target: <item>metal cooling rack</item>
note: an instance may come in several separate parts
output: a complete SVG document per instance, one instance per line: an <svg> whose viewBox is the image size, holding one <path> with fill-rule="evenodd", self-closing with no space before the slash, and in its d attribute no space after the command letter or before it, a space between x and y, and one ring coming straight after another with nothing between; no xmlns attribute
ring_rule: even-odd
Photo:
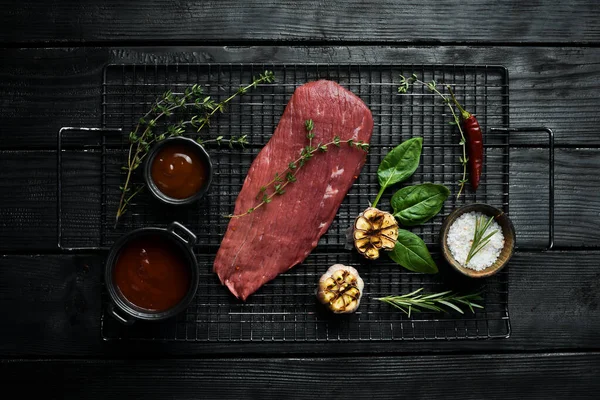
<svg viewBox="0 0 600 400"><path fill-rule="evenodd" d="M176 219L190 228L200 237L196 250L201 271L198 295L187 311L172 320L161 323L137 323L130 327L122 326L107 315L102 319L102 336L106 339L127 339L199 341L344 341L505 338L511 334L508 307L508 268L482 282L462 279L442 268L440 274L432 276L412 273L384 259L374 263L367 263L354 252L345 250L346 230L378 191L376 171L381 159L392 147L411 137L420 136L424 139L422 161L412 180L401 185L430 181L447 185L452 192L439 215L423 225L410 229L427 243L434 257L441 260L437 251L438 232L446 215L457 206L474 202L488 203L509 212L509 132L490 127L508 128L508 71L498 66L441 65L421 65L214 64L206 65L109 65L104 71L101 134L90 147L101 167L101 174L90 185L101 202L94 227L97 237L92 241L94 247L107 248L126 231L143 226L163 226ZM229 221L221 216L231 212L247 171L254 157L271 136L290 97L298 85L320 78L336 81L362 98L372 111L375 125L367 163L340 208L330 228L305 262L267 284L245 303L236 300L211 272L213 259ZM115 230L113 224L123 178L120 168L125 163L128 132L159 96L168 89L178 92L195 83L203 84L206 92L217 100L224 98L265 69L275 71L276 83L262 85L233 101L227 111L215 119L211 128L201 133L206 138L248 135L251 143L247 148L208 147L216 171L210 193L197 205L184 209L168 209L151 201L147 195L140 195ZM459 160L461 149L457 130L448 124L452 117L445 105L425 88L414 87L408 94L397 94L398 76L413 74L425 81L434 80L452 85L460 101L477 116L484 133L486 160L481 183L476 195L469 190L457 201L458 180L462 170ZM421 287L431 291L448 290L482 290L484 309L472 314L422 312L409 318L386 305L371 299L385 295L407 293ZM334 262L356 266L365 281L365 293L358 312L348 316L333 316L316 304L314 293L319 276ZM59 228L60 241L74 247L91 245L75 231ZM389 190L380 203L385 209L394 190ZM59 192L59 201L66 201Z"/></svg>

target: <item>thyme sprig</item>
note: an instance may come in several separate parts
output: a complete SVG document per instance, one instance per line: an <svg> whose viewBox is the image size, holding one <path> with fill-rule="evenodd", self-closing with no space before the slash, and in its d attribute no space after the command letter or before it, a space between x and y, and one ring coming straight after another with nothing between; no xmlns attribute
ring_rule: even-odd
<svg viewBox="0 0 600 400"><path fill-rule="evenodd" d="M243 135L238 138L237 136L233 136L229 138L224 138L223 136L219 136L216 138L207 140L203 140L200 138L196 139L197 142L202 145L213 143L215 143L219 146L226 145L230 148L235 148L233 147L237 145L245 149L245 145L249 144L248 137L247 135Z"/></svg>
<svg viewBox="0 0 600 400"><path fill-rule="evenodd" d="M135 129L130 132L129 137L130 146L128 151L127 164L121 168L127 172L124 184L119 188L122 192L115 220L115 226L126 211L128 206L134 197L143 189L143 185L139 185L135 190L131 189L133 172L137 170L148 153L152 144L170 137L183 135L191 127L199 133L205 126L209 126L211 118L218 112L223 113L227 104L236 97L245 93L263 83L271 83L274 79L274 73L268 70L253 79L252 83L242 86L234 93L223 101L217 103L209 96L204 96L202 87L198 84L185 89L184 93L175 93L168 89L154 104L148 112L139 119ZM194 115L189 119L182 119L167 126L164 131L160 133L156 132L159 121L166 117L172 117L184 111L192 111ZM243 146L248 143L245 135L241 137L229 139L229 145L239 144ZM220 137L213 140L219 144L224 138ZM198 138L199 143L208 143Z"/></svg>
<svg viewBox="0 0 600 400"><path fill-rule="evenodd" d="M484 307L474 302L483 300L479 293L460 295L451 291L447 291L425 295L420 293L425 289L421 288L407 294L396 296L390 296L374 299L381 301L399 309L410 317L413 312L422 312L423 309L438 312L448 312L448 307L464 315L464 312L461 307L467 306L473 314L475 312L474 308L478 308L483 309Z"/></svg>
<svg viewBox="0 0 600 400"><path fill-rule="evenodd" d="M471 247L468 254L465 263L465 267L469 263L472 258L480 251L490 242L491 238L497 231L497 229L486 235L485 234L488 229L495 218L491 215L490 218L484 222L484 216L479 216L481 217L476 217L474 234Z"/></svg>
<svg viewBox="0 0 600 400"><path fill-rule="evenodd" d="M305 129L307 133L308 145L301 149L299 157L288 163L287 168L281 172L276 173L273 179L261 187L256 197L258 203L241 214L230 214L225 217L230 218L239 218L250 214L259 208L271 202L275 196L283 195L287 186L297 181L297 175L304 165L311 160L316 153L323 153L327 152L330 146L340 147L345 145L365 151L369 150L369 144L362 141L354 141L353 139L343 140L338 136L335 136L332 141L325 143L319 143L313 147L313 139L315 138L314 129L314 121L311 119L305 121Z"/></svg>
<svg viewBox="0 0 600 400"><path fill-rule="evenodd" d="M407 93L410 86L414 86L416 84L427 87L430 91L438 95L442 98L443 103L447 105L451 112L454 120L449 123L452 125L456 125L461 135L461 139L459 143L462 147L462 155L458 157L463 169L462 178L458 179L459 189L457 196L457 200L460 197L465 185L468 181L467 176L467 168L468 160L466 146L467 142L463 131L459 115L456 112L451 102L451 98L441 93L437 86L436 80L425 82L418 79L417 74L412 74L409 78L407 78L400 74L400 84L398 88L398 93ZM446 87L450 93L452 93L450 85L446 85Z"/></svg>

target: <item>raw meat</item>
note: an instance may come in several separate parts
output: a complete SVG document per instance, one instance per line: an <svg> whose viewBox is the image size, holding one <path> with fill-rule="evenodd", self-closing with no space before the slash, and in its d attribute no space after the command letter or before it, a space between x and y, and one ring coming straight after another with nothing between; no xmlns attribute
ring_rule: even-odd
<svg viewBox="0 0 600 400"><path fill-rule="evenodd" d="M342 201L363 167L366 159L366 152L343 144L340 148L331 145L326 153L316 153L297 173L297 182L287 185L285 194L273 198L272 202L261 207L249 215L231 220L214 262L214 271L235 296L244 300L267 282L303 261L316 246L320 238L328 229ZM314 144L331 142L337 135L343 140L370 142L373 126L373 119L370 111L361 99L335 82L321 80L302 85L295 90L272 137L253 161L235 204L235 214L240 214L255 206L260 189L274 178L275 174L285 171L290 161L295 160L308 143L305 121L311 118L314 122Z"/></svg>

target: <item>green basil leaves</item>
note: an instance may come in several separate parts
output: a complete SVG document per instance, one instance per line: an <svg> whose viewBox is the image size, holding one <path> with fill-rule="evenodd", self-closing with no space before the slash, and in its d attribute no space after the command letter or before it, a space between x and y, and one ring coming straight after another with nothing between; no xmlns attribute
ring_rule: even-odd
<svg viewBox="0 0 600 400"><path fill-rule="evenodd" d="M442 207L444 202L448 197L450 193L449 189L442 185L430 183L426 183L418 185L408 186L397 191L392 197L391 202L394 217L404 226L413 226L421 224L427 221L439 213Z"/></svg>
<svg viewBox="0 0 600 400"><path fill-rule="evenodd" d="M389 254L391 259L403 267L407 269L415 272L433 274L437 273L438 269L427 248L423 240L416 235L406 230L400 229L398 234L398 238L395 247Z"/></svg>
<svg viewBox="0 0 600 400"><path fill-rule="evenodd" d="M408 140L391 150L385 157L378 168L378 178L380 186L384 189L396 183L402 182L412 175L418 167L421 153L423 140L420 136Z"/></svg>
<svg viewBox="0 0 600 400"><path fill-rule="evenodd" d="M384 158L379 166L377 171L380 190L372 206L375 207L384 191L390 186L403 181L407 179L415 172L418 167L422 149L423 138L418 137L407 140L390 151Z"/></svg>
<svg viewBox="0 0 600 400"><path fill-rule="evenodd" d="M409 186L399 190L393 195L391 202L394 217L404 226L414 226L424 223L436 215L441 209L450 192L445 186L431 183ZM420 136L405 141L390 151L384 158L378 168L377 172L380 189L376 198L370 207L376 207L383 193L388 187L407 180L418 168L422 150L423 140ZM408 231L400 229L395 247L389 254L392 260L407 269L415 272L432 274L438 272L438 268L432 258L426 245L420 237Z"/></svg>

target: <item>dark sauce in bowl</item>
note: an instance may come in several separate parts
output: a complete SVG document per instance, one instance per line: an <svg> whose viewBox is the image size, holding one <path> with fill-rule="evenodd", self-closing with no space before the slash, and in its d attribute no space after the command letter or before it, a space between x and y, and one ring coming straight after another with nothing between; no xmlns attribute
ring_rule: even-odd
<svg viewBox="0 0 600 400"><path fill-rule="evenodd" d="M171 143L165 145L156 155L152 161L151 170L151 178L160 192L169 197L175 199L186 199L193 196L202 189L207 180L207 168L198 149L190 145L179 143Z"/></svg>
<svg viewBox="0 0 600 400"><path fill-rule="evenodd" d="M113 270L113 282L126 300L136 306L149 311L163 311L173 308L185 297L189 290L191 279L191 272L189 261L181 254L182 250L174 243L159 235L146 235L134 239L121 249Z"/></svg>

